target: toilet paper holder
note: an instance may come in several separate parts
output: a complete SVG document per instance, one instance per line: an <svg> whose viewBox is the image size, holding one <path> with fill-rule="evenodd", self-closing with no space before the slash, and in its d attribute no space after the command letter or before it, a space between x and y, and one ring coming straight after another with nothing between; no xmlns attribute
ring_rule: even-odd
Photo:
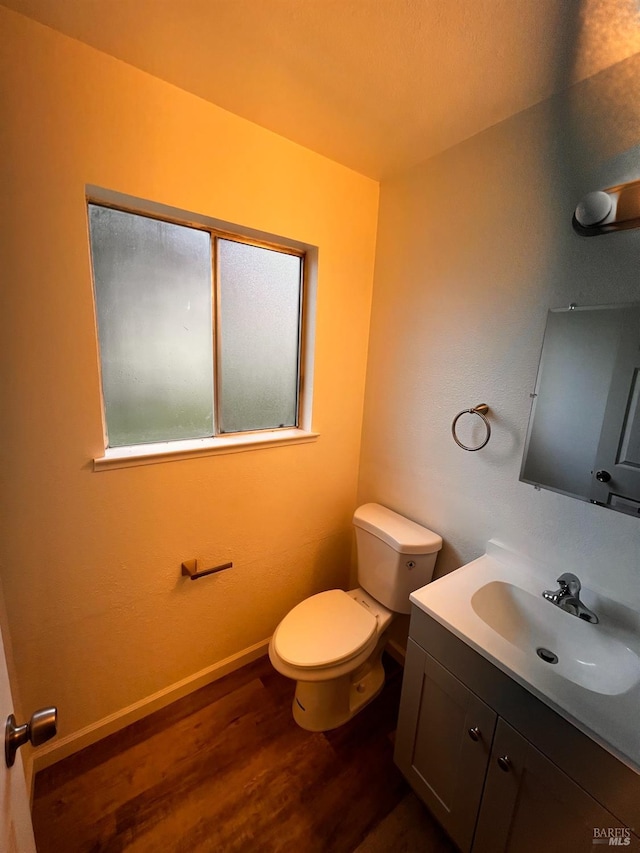
<svg viewBox="0 0 640 853"><path fill-rule="evenodd" d="M196 580L205 576L223 571L232 567L234 563L230 562L212 567L211 568L198 571L198 560L194 558L182 562L181 567L181 574L188 577L192 580Z"/></svg>

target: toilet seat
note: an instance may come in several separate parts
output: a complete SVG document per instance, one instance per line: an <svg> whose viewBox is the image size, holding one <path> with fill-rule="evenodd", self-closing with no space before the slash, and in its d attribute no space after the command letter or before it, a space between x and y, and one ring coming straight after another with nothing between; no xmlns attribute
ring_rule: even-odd
<svg viewBox="0 0 640 853"><path fill-rule="evenodd" d="M279 625L273 637L273 645L278 656L289 665L306 669L315 669L334 666L356 656L375 639L377 632L377 619L353 598L342 590L335 589L314 595L294 607Z"/></svg>

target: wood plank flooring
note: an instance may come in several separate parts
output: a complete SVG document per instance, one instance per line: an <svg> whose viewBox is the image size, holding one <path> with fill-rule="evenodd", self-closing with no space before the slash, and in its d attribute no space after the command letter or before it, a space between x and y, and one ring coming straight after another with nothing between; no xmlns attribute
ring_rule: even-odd
<svg viewBox="0 0 640 853"><path fill-rule="evenodd" d="M225 853L275 853L280 850L307 853L352 853L363 843L363 849L381 849L375 837L376 827L393 826L404 816L409 789L392 760L392 740L397 716L402 670L392 661L387 661L388 677L383 693L348 724L330 733L306 733L294 723L290 708L295 685L275 672L265 657L37 774L35 784L33 816L38 853L119 853L196 853L210 850ZM420 825L406 835L421 833L420 853L454 849L428 814L418 806ZM389 850L400 849L385 835ZM398 819L384 821L397 808Z"/></svg>

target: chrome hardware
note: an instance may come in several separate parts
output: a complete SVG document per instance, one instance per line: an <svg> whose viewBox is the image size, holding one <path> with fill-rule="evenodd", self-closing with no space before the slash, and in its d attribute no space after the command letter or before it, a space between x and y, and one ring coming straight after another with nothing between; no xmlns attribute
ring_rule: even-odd
<svg viewBox="0 0 640 853"><path fill-rule="evenodd" d="M559 587L557 591L547 590L543 591L542 596L547 600L561 609L585 621L595 624L599 622L597 615L583 604L580 599L581 583L577 576L572 573L564 573L557 580Z"/></svg>
<svg viewBox="0 0 640 853"><path fill-rule="evenodd" d="M579 596L581 589L581 583L578 578L578 577L571 573L563 573L557 580L560 586L560 590L568 593L569 595L574 597Z"/></svg>
<svg viewBox="0 0 640 853"><path fill-rule="evenodd" d="M473 741L477 742L482 739L481 733L478 727L476 726L469 729L468 732L469 736Z"/></svg>
<svg viewBox="0 0 640 853"><path fill-rule="evenodd" d="M512 769L512 765L511 761L507 755L498 758L497 761L498 765L503 772L508 772Z"/></svg>
<svg viewBox="0 0 640 853"><path fill-rule="evenodd" d="M34 746L39 746L57 734L57 707L48 707L37 711L33 714L29 722L18 726L14 715L12 713L7 719L5 729L5 759L7 767L12 767L15 761L15 757L18 749L28 741Z"/></svg>
<svg viewBox="0 0 640 853"><path fill-rule="evenodd" d="M458 413L453 420L451 428L453 438L457 445L463 449L469 451L476 451L482 449L489 441L491 434L491 427L486 415L489 411L489 406L483 403L469 409L465 409ZM486 435L484 440L474 448L463 444L458 438L456 431L456 426L459 419L463 414L475 414L483 421L486 429Z"/></svg>
<svg viewBox="0 0 640 853"><path fill-rule="evenodd" d="M553 652L543 647L536 648L536 652L537 656L547 663L552 664L557 664L559 659L557 655Z"/></svg>
<svg viewBox="0 0 640 853"><path fill-rule="evenodd" d="M608 483L611 479L611 475L608 471L604 470L600 470L595 473L596 480L602 483Z"/></svg>

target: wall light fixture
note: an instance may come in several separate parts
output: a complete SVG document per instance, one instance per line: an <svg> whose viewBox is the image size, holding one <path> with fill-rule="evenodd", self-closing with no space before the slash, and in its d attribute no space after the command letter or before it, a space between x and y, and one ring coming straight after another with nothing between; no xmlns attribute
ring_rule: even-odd
<svg viewBox="0 0 640 853"><path fill-rule="evenodd" d="M578 203L574 213L572 223L575 231L582 236L593 236L614 231L636 228L640 228L640 180L636 180L602 190L589 193Z"/></svg>

